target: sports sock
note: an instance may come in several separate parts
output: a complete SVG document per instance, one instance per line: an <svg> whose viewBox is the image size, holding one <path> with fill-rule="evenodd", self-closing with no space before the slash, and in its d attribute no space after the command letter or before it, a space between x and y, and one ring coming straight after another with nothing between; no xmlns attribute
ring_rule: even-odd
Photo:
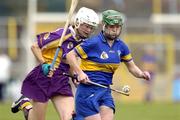
<svg viewBox="0 0 180 120"><path fill-rule="evenodd" d="M22 101L22 102L20 106L21 111L22 110L24 114L25 120L28 120L29 111L32 109L32 105L29 100L26 100Z"/></svg>

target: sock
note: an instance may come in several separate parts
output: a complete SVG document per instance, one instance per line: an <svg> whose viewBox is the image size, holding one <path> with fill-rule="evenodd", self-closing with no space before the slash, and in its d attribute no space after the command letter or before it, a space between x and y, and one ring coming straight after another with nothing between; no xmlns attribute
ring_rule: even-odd
<svg viewBox="0 0 180 120"><path fill-rule="evenodd" d="M31 106L29 109L24 108L23 111L25 119L26 120L28 120L29 112L32 108Z"/></svg>
<svg viewBox="0 0 180 120"><path fill-rule="evenodd" d="M25 120L28 120L29 111L32 109L32 105L29 100L25 100L21 103L20 108L23 112L24 114Z"/></svg>

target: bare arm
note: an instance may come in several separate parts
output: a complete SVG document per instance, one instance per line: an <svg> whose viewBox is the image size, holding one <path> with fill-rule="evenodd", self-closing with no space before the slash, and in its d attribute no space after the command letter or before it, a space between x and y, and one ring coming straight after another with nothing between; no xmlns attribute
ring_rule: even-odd
<svg viewBox="0 0 180 120"><path fill-rule="evenodd" d="M148 80L150 79L150 75L149 72L140 70L138 66L135 64L133 60L129 61L131 62L125 62L125 66L126 65L128 69L131 74L138 78L142 78Z"/></svg>
<svg viewBox="0 0 180 120"><path fill-rule="evenodd" d="M77 55L73 50L69 52L66 57L68 63L70 66L72 71L73 70L76 74L77 72L77 74L82 72L82 71L78 63L76 56L77 56Z"/></svg>
<svg viewBox="0 0 180 120"><path fill-rule="evenodd" d="M36 41L34 44L33 42L33 46L32 44L31 49L34 55L38 61L42 64L46 61L43 59L43 58L41 50L38 45Z"/></svg>
<svg viewBox="0 0 180 120"><path fill-rule="evenodd" d="M87 83L85 82L89 81L88 76L83 72L78 63L78 61L76 57L78 55L73 51L75 50L73 50L69 52L66 56L67 61L71 68L74 72L75 73L78 75L78 79L80 82Z"/></svg>

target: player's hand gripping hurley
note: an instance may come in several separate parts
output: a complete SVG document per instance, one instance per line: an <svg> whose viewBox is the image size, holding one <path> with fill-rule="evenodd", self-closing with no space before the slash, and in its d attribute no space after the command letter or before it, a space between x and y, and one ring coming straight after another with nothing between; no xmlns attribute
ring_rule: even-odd
<svg viewBox="0 0 180 120"><path fill-rule="evenodd" d="M104 85L102 85L98 83L96 83L92 81L88 81L89 85L90 84L104 88L109 89L115 92L119 93L123 95L129 96L130 94L130 87L127 85L123 86L122 89L123 90L120 90L114 89ZM73 79L77 79L77 76L75 75L73 76L69 74L65 73L62 74L66 76L67 76Z"/></svg>
<svg viewBox="0 0 180 120"><path fill-rule="evenodd" d="M54 65L58 56L59 52L61 48L61 46L64 40L64 37L68 28L68 26L72 17L75 10L78 2L80 0L72 0L70 8L68 15L68 17L65 25L64 28L63 32L59 41L59 44L55 54L54 58L50 67L50 71L49 76L50 77L53 75Z"/></svg>

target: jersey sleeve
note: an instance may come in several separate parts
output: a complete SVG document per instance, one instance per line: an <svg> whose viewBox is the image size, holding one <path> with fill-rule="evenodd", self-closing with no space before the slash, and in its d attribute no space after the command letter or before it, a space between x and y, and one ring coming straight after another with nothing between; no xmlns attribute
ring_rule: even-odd
<svg viewBox="0 0 180 120"><path fill-rule="evenodd" d="M125 43L122 42L122 48L121 52L122 50L121 57L121 61L124 62L128 62L132 60L132 56L130 51L128 47Z"/></svg>
<svg viewBox="0 0 180 120"><path fill-rule="evenodd" d="M48 48L46 49L51 48L55 48L56 47L57 48L59 42L60 36L61 38L62 30L60 29L55 30L57 31L49 32L45 32L37 35L37 41L40 48Z"/></svg>
<svg viewBox="0 0 180 120"><path fill-rule="evenodd" d="M67 53L69 53L76 45L74 42L66 40L66 41L63 42L61 47L63 52L62 57L65 58L66 58Z"/></svg>
<svg viewBox="0 0 180 120"><path fill-rule="evenodd" d="M91 49L94 49L96 44L94 40L92 39L87 39L80 44L81 45L76 46L74 50L80 58L86 59L88 57L88 53L89 53Z"/></svg>

